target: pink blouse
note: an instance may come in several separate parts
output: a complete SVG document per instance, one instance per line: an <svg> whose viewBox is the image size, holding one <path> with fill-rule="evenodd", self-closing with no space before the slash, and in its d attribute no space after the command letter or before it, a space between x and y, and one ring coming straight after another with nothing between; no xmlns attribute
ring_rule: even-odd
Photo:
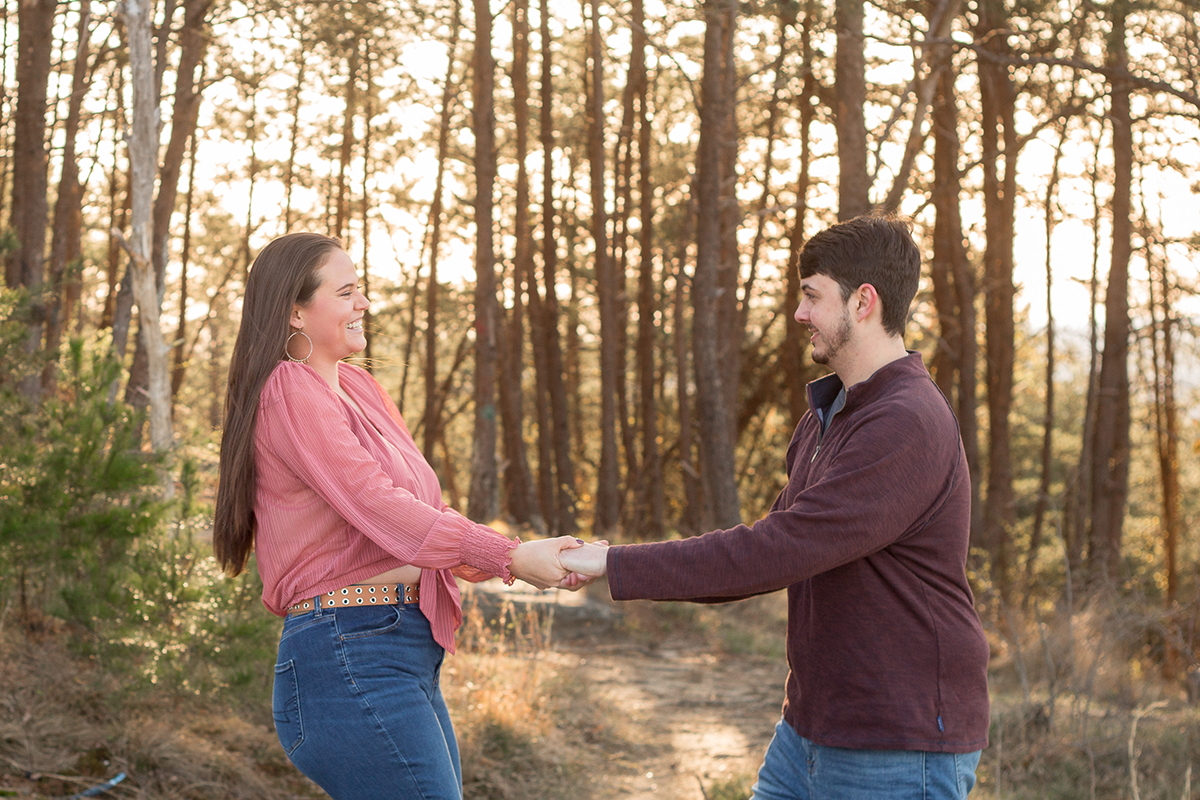
<svg viewBox="0 0 1200 800"><path fill-rule="evenodd" d="M281 617L291 605L406 564L422 568L420 609L430 622L435 641L453 653L454 634L462 619L459 591L451 572L474 582L498 575L512 581L508 569L516 543L487 527L472 522L443 504L437 477L419 450L386 392L364 369L340 362L339 384L363 412L343 400L308 364L281 361L268 379L261 393L256 426L256 563L263 582L263 605Z"/></svg>

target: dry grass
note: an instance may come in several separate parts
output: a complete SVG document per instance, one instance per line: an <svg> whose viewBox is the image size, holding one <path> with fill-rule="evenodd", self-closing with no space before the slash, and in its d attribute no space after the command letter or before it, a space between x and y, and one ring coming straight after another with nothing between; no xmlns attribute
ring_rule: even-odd
<svg viewBox="0 0 1200 800"><path fill-rule="evenodd" d="M0 635L0 789L36 798L72 794L125 772L128 776L109 796L142 798L146 800L227 798L231 800L269 800L321 795L286 763L271 726L253 723L200 700L157 692L132 694L120 679L65 650L60 637L30 638L11 628Z"/></svg>
<svg viewBox="0 0 1200 800"><path fill-rule="evenodd" d="M991 743L980 764L978 797L989 798L1188 800L1200 794L1192 789L1200 763L1200 711L1189 689L1197 655L1189 648L1176 648L1174 674L1163 674L1163 644L1171 633L1161 614L1129 602L1095 604L1072 614L1054 608L1022 620L1014 612L991 630L993 656L990 671L992 699Z"/></svg>
<svg viewBox="0 0 1200 800"><path fill-rule="evenodd" d="M131 687L141 677L107 674L96 661L73 654L65 646L70 637L53 626L44 626L36 640L12 624L0 632L0 796L59 797L99 784L122 772L128 776L108 796L166 800L268 800L325 795L290 765L279 746L268 713L257 696L235 714L236 696L228 688L220 695L199 696L145 683ZM466 797L505 800L588 796L587 778L621 735L588 698L587 687L571 682L572 658L550 649L552 619L530 612L516 616L509 605L499 618L486 621L479 609L469 606L460 655L447 659L442 681L460 739Z"/></svg>
<svg viewBox="0 0 1200 800"><path fill-rule="evenodd" d="M590 797L589 781L608 751L620 750L629 733L592 701L586 685L573 680L571 671L578 658L553 651L550 646L554 610L540 611L531 607L521 612L509 603L502 604L498 615L488 619L478 605L467 602L459 654L446 662L442 683L458 735L464 774L464 797L479 800L522 800L526 798Z"/></svg>

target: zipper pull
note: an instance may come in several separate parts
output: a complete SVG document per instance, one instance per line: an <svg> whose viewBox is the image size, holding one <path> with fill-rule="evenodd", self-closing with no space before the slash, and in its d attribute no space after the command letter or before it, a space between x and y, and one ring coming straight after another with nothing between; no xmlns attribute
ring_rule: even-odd
<svg viewBox="0 0 1200 800"><path fill-rule="evenodd" d="M937 715L937 721L938 727L940 732L944 733L944 728L943 721L941 715Z"/></svg>
<svg viewBox="0 0 1200 800"><path fill-rule="evenodd" d="M814 462L821 448L821 444L820 441L814 451L813 455L810 459L810 463Z"/></svg>

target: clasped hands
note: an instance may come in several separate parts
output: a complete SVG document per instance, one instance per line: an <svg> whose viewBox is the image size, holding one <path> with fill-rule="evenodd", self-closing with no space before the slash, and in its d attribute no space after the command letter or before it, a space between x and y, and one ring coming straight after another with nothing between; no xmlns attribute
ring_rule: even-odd
<svg viewBox="0 0 1200 800"><path fill-rule="evenodd" d="M575 591L605 573L608 542L588 543L571 536L562 536L554 538L521 542L512 553L511 572L515 577L540 589L555 587Z"/></svg>

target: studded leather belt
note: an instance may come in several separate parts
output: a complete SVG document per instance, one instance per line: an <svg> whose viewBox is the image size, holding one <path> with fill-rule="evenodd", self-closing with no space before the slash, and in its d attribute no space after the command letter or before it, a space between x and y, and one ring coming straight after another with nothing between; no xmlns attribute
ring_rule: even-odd
<svg viewBox="0 0 1200 800"><path fill-rule="evenodd" d="M288 608L288 615L304 613L314 609L317 602L322 609L380 605L393 605L413 603L419 603L420 585L396 584L356 584L322 594L314 598L309 598Z"/></svg>

